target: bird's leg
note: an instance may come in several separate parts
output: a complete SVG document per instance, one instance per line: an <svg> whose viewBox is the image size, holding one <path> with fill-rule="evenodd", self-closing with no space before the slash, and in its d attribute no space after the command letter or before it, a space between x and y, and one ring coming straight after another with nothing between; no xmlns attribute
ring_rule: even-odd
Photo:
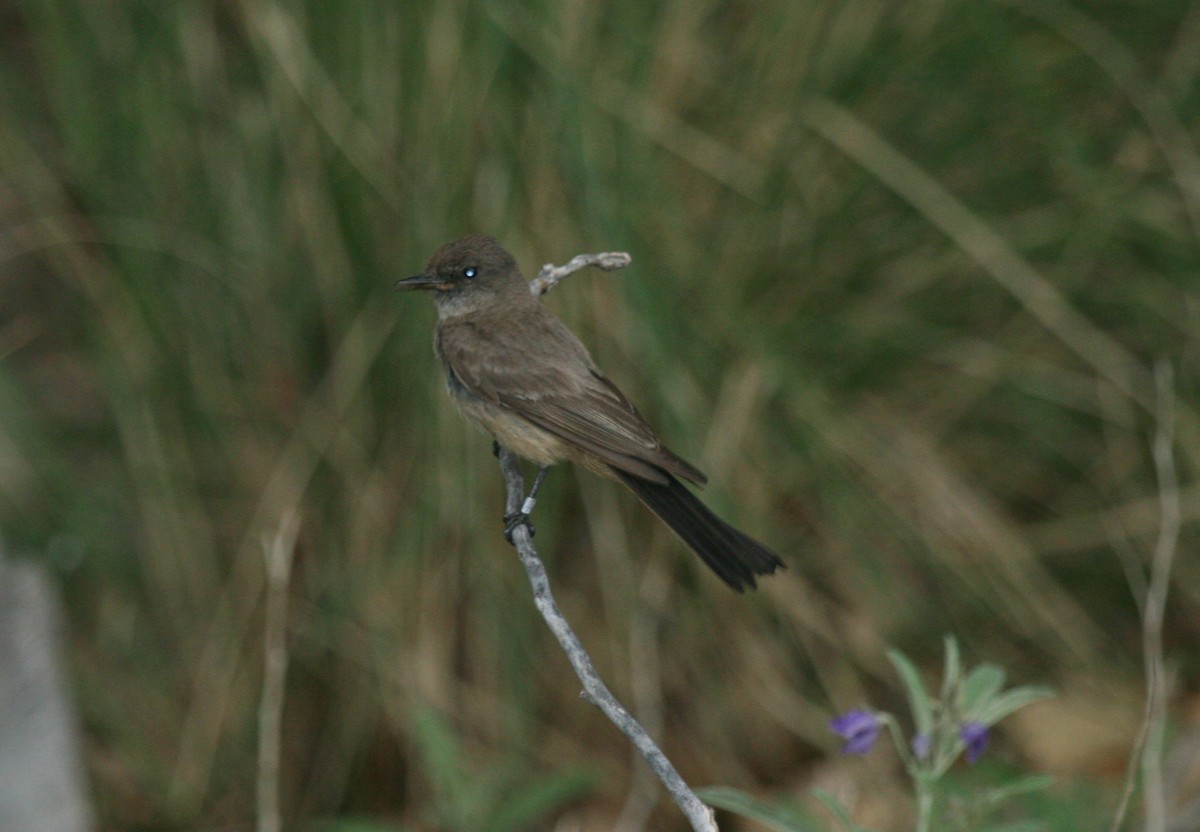
<svg viewBox="0 0 1200 832"><path fill-rule="evenodd" d="M493 455L497 458L499 458L501 450L501 447L498 441L494 439L492 445L492 449Z"/></svg>
<svg viewBox="0 0 1200 832"><path fill-rule="evenodd" d="M505 527L505 537L511 545L513 531L520 525L524 525L528 528L531 539L535 533L535 529L530 520L530 515L535 505L537 494L548 472L548 467L540 467L529 494L525 499L519 511L504 515Z"/></svg>

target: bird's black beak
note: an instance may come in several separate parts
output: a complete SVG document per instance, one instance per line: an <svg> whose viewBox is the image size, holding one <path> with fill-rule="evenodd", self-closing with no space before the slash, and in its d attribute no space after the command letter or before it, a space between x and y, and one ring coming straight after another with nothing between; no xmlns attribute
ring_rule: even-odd
<svg viewBox="0 0 1200 832"><path fill-rule="evenodd" d="M398 290L413 289L434 289L440 287L444 282L435 276L428 274L422 274L398 280L393 287Z"/></svg>

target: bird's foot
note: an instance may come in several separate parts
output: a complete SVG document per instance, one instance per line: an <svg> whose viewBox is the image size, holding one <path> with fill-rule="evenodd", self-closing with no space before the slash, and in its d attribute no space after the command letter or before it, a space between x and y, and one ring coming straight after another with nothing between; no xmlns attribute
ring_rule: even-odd
<svg viewBox="0 0 1200 832"><path fill-rule="evenodd" d="M513 534L517 527L524 525L528 530L531 539L535 534L535 528L530 519L530 514L519 511L504 515L505 529L504 535L506 540L511 544L515 545L513 539Z"/></svg>

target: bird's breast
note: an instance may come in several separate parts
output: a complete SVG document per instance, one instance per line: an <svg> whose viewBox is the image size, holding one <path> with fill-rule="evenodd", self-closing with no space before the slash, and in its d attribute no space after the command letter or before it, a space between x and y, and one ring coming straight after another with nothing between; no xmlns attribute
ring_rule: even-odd
<svg viewBox="0 0 1200 832"><path fill-rule="evenodd" d="M465 395L450 393L458 411L470 422L477 425L489 434L501 445L519 456L543 467L574 458L575 449L554 435L533 424L521 416L502 406L487 402L473 395L463 387Z"/></svg>

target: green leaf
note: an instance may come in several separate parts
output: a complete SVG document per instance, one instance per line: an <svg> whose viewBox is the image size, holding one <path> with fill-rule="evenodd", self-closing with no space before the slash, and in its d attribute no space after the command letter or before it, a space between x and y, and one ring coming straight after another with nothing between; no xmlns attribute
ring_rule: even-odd
<svg viewBox="0 0 1200 832"><path fill-rule="evenodd" d="M344 818L334 818L318 819L313 822L312 829L316 832L408 832L413 828L359 817L346 817Z"/></svg>
<svg viewBox="0 0 1200 832"><path fill-rule="evenodd" d="M514 832L539 827L538 821L544 820L546 816L591 790L596 779L588 772L580 770L549 778L543 782L520 786L504 799L487 822L487 832Z"/></svg>
<svg viewBox="0 0 1200 832"><path fill-rule="evenodd" d="M412 713L412 735L415 746L424 764L424 769L431 782L438 803L443 812L448 811L457 812L466 800L470 778L465 771L458 739L451 727L435 709L426 706L418 708Z"/></svg>
<svg viewBox="0 0 1200 832"><path fill-rule="evenodd" d="M993 725L1012 713L1034 702L1053 696L1053 691L1047 687L1037 686L1022 686L1000 694L984 705L976 717L983 724L989 726Z"/></svg>
<svg viewBox="0 0 1200 832"><path fill-rule="evenodd" d="M984 709L1003 687L1006 675L1003 669L995 664L985 663L972 670L963 682L961 689L961 716L965 719L975 719L977 713Z"/></svg>
<svg viewBox="0 0 1200 832"><path fill-rule="evenodd" d="M986 799L991 806L995 806L1021 795L1046 789L1053 784L1054 779L1047 775L1029 775L1018 779L1011 783L985 791Z"/></svg>
<svg viewBox="0 0 1200 832"><path fill-rule="evenodd" d="M987 827L987 832L1043 832L1051 827L1047 824L1041 821L1033 820L1023 820L996 826L992 825Z"/></svg>
<svg viewBox="0 0 1200 832"><path fill-rule="evenodd" d="M898 651L892 650L886 654L897 671L905 687L916 728L919 733L931 735L933 726L933 704L923 686L918 669L908 658Z"/></svg>
<svg viewBox="0 0 1200 832"><path fill-rule="evenodd" d="M830 793L822 789L814 789L813 795L834 814L836 818L848 832L870 832L865 828L860 826L854 822L839 801Z"/></svg>
<svg viewBox="0 0 1200 832"><path fill-rule="evenodd" d="M959 682L962 671L959 647L955 638L947 633L944 637L944 661L941 700L947 705L953 701L954 692Z"/></svg>
<svg viewBox="0 0 1200 832"><path fill-rule="evenodd" d="M440 825L445 828L464 829L481 829L483 819L490 817L492 808L509 786L502 778L507 773L496 768L477 772L468 769L457 734L447 720L432 707L422 706L412 713L412 737L426 774L430 779L433 801Z"/></svg>
<svg viewBox="0 0 1200 832"><path fill-rule="evenodd" d="M773 805L759 800L736 789L725 787L708 787L696 790L697 795L705 802L714 807L726 810L761 823L779 832L821 832L821 827L798 807Z"/></svg>

